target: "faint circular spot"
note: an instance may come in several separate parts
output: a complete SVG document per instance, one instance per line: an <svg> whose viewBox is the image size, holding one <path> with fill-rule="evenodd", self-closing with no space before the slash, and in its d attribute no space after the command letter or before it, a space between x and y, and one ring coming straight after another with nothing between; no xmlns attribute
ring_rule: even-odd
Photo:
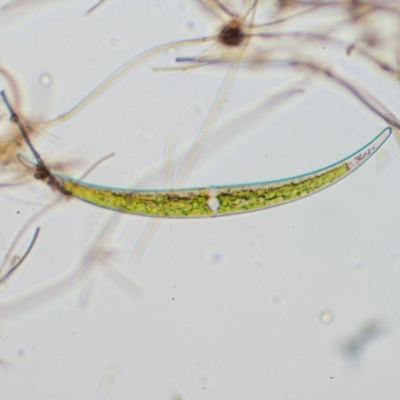
<svg viewBox="0 0 400 400"><path fill-rule="evenodd" d="M108 39L108 45L111 49L116 50L121 46L121 43L119 39L114 37L112 37Z"/></svg>
<svg viewBox="0 0 400 400"><path fill-rule="evenodd" d="M387 161L387 160L389 156L387 152L388 151L383 150L378 153L378 159L381 161Z"/></svg>
<svg viewBox="0 0 400 400"><path fill-rule="evenodd" d="M261 240L257 239L259 238L251 237L253 238L249 238L248 243L249 247L252 249L256 250L260 250L262 246L261 245Z"/></svg>
<svg viewBox="0 0 400 400"><path fill-rule="evenodd" d="M42 73L39 77L39 84L44 87L50 87L52 83L52 78L50 74L46 73Z"/></svg>
<svg viewBox="0 0 400 400"><path fill-rule="evenodd" d="M184 334L186 336L192 336L193 334L193 329L189 326L185 324L184 324L180 326L180 332Z"/></svg>
<svg viewBox="0 0 400 400"><path fill-rule="evenodd" d="M213 251L212 257L212 261L216 263L219 263L223 261L223 256L221 252L217 251L215 251L214 253Z"/></svg>
<svg viewBox="0 0 400 400"><path fill-rule="evenodd" d="M270 300L271 305L275 307L280 307L284 306L286 301L285 297L285 293L281 292L279 293L275 293L271 295Z"/></svg>
<svg viewBox="0 0 400 400"><path fill-rule="evenodd" d="M195 21L191 20L189 20L188 22L187 20L186 26L189 31L191 31L195 29L196 28L196 24Z"/></svg>
<svg viewBox="0 0 400 400"><path fill-rule="evenodd" d="M365 266L364 265L362 262L358 262L353 265L355 270L363 270Z"/></svg>
<svg viewBox="0 0 400 400"><path fill-rule="evenodd" d="M17 351L17 356L21 358L22 358L26 357L27 353L27 350L21 347L22 348L18 348Z"/></svg>
<svg viewBox="0 0 400 400"><path fill-rule="evenodd" d="M214 355L214 362L217 364L225 363L227 358L226 354L224 353L218 353Z"/></svg>
<svg viewBox="0 0 400 400"><path fill-rule="evenodd" d="M319 318L320 321L325 324L330 324L333 320L334 319L334 315L332 311L328 309L324 310L320 313Z"/></svg>
<svg viewBox="0 0 400 400"><path fill-rule="evenodd" d="M215 249L208 252L207 251L206 258L207 262L208 262L215 265L222 265L225 259L225 255L223 251L219 249Z"/></svg>

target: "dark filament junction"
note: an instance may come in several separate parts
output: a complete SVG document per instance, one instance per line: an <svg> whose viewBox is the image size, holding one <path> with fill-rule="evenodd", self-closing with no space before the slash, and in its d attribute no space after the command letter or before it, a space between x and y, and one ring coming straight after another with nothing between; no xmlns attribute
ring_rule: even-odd
<svg viewBox="0 0 400 400"><path fill-rule="evenodd" d="M241 27L241 22L236 19L232 19L228 24L224 26L219 35L219 39L220 43L224 44L224 45L233 47L238 46L241 44L245 37L245 33L243 31Z"/></svg>

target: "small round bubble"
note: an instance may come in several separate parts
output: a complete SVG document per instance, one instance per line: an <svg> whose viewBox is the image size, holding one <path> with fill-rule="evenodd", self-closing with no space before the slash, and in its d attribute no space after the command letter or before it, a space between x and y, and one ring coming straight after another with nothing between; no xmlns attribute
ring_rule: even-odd
<svg viewBox="0 0 400 400"><path fill-rule="evenodd" d="M223 265L226 259L224 251L219 249L214 249L206 253L206 258L207 262L215 266L218 265Z"/></svg>
<svg viewBox="0 0 400 400"><path fill-rule="evenodd" d="M50 74L46 73L44 73L39 76L39 81L40 85L44 87L48 87L51 86L52 82L52 78Z"/></svg>
<svg viewBox="0 0 400 400"><path fill-rule="evenodd" d="M195 29L196 27L196 22L192 20L188 20L190 21L187 21L186 26L189 31L191 31Z"/></svg>
<svg viewBox="0 0 400 400"><path fill-rule="evenodd" d="M333 321L334 317L334 315L332 311L330 310L324 310L320 313L319 317L320 321L325 324L329 324Z"/></svg>

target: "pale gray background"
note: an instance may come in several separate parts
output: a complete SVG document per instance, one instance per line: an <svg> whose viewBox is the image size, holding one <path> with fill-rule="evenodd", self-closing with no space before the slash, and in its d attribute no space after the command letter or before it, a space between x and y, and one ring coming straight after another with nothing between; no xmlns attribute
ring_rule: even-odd
<svg viewBox="0 0 400 400"><path fill-rule="evenodd" d="M16 252L21 255L37 225L42 228L40 238L22 269L0 292L0 357L8 363L0 368L1 397L9 399L171 399L179 394L184 399L399 399L398 373L400 369L399 310L400 261L399 238L400 156L393 137L380 152L356 173L333 187L307 199L262 212L210 220L161 220L148 240L140 240L152 219L116 214L74 200L55 205L51 212L40 217L26 232ZM23 93L25 115L48 120L70 109L117 67L139 53L161 43L216 34L221 23L192 0L135 1L109 0L89 16L84 15L95 1L15 1L15 8L0 12L1 63L16 74ZM86 179L100 184L118 186L166 187L177 182L180 173L179 154L184 154L199 133L230 67L226 64L184 72L153 72L152 67L173 66L175 57L198 55L204 47L195 46L186 49L170 48L133 69L74 118L53 127L35 143L47 161L68 164L66 172L77 177L101 156L114 151L117 155L100 166ZM271 90L290 85L302 76L286 71L272 75L261 66L257 71L246 68L236 74L219 116L212 124L201 156L182 184L188 186L275 179L312 171L347 156L372 139L386 125L333 86L318 81L296 86L306 89L306 94L294 96L286 106L274 110L265 102ZM1 236L2 256L27 218L56 196L39 181L26 186L1 189ZM354 75L397 111L399 88L394 81L354 65ZM67 278L84 265L89 274L72 279ZM113 225L107 228L100 240L96 236L111 219ZM51 75L51 85L43 85L42 74ZM101 259L96 264L87 252L92 250ZM29 297L39 287L39 296ZM2 122L2 133L10 126Z"/></svg>

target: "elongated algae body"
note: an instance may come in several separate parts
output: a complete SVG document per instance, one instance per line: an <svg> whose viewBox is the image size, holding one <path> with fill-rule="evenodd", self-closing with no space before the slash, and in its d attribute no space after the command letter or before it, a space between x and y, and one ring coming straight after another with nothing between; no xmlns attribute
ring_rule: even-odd
<svg viewBox="0 0 400 400"><path fill-rule="evenodd" d="M345 163L337 167L330 170L312 175L305 179L299 178L295 178L283 181L276 184L272 183L267 185L252 185L241 187L223 188L219 190L217 197L220 204L218 208L219 214L232 214L266 208L287 202L292 201L316 192L328 186L337 181L349 173L349 166Z"/></svg>
<svg viewBox="0 0 400 400"><path fill-rule="evenodd" d="M118 211L140 215L167 217L201 217L212 216L213 212L208 205L209 197L209 189L167 190L138 190L114 189L92 185L75 180L65 179L63 185L71 194L72 196L80 199L95 205Z"/></svg>
<svg viewBox="0 0 400 400"><path fill-rule="evenodd" d="M264 209L283 204L308 196L330 186L347 176L367 161L385 142L390 136L392 132L391 128L387 127L373 140L355 153L336 163L313 172L281 180L224 186L181 189L160 190L156 189L152 190L118 189L99 186L72 179L68 177L57 176L62 186L71 196L101 207L130 214L158 217L187 218L215 217L236 214Z"/></svg>

